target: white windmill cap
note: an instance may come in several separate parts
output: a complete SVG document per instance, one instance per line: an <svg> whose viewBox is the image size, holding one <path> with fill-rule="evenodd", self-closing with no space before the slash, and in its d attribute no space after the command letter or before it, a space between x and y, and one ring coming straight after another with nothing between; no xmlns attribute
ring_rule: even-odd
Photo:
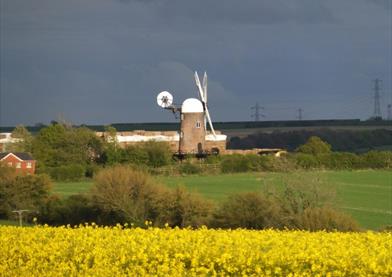
<svg viewBox="0 0 392 277"><path fill-rule="evenodd" d="M195 98L188 98L183 102L181 111L183 112L181 113L202 113L204 112L202 103L201 102L201 101Z"/></svg>

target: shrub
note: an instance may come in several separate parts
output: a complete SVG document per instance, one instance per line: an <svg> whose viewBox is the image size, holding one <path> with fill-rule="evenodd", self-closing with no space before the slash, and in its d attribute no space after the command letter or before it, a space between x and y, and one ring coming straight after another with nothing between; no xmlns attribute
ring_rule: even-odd
<svg viewBox="0 0 392 277"><path fill-rule="evenodd" d="M361 168L361 163L360 159L357 155L352 153L338 152L333 152L329 154L326 154L318 155L317 158L320 164L321 165L326 168L330 169L345 170L356 169Z"/></svg>
<svg viewBox="0 0 392 277"><path fill-rule="evenodd" d="M106 212L113 212L123 217L125 221L141 224L146 220L152 220L159 215L161 207L167 193L167 189L162 186L155 183L147 173L125 166L115 166L115 167L101 170L94 179L94 184L92 188L92 200L95 205Z"/></svg>
<svg viewBox="0 0 392 277"><path fill-rule="evenodd" d="M202 168L199 166L190 162L184 162L186 163L182 163L179 167L179 170L180 174L198 174L202 172Z"/></svg>
<svg viewBox="0 0 392 277"><path fill-rule="evenodd" d="M188 192L184 187L178 187L170 191L165 201L164 206L159 216L156 221L156 225L163 225L167 222L170 226L187 227L189 226L194 227L200 227L209 223L211 213L213 206L212 202L204 199L198 194Z"/></svg>
<svg viewBox="0 0 392 277"><path fill-rule="evenodd" d="M149 162L149 155L145 149L143 147L137 146L131 145L133 146L128 146L124 149L123 150L121 156L121 163L131 163L141 165L147 165Z"/></svg>
<svg viewBox="0 0 392 277"><path fill-rule="evenodd" d="M299 222L299 226L301 230L317 231L321 230L332 231L336 230L341 231L358 231L359 229L358 225L353 218L341 212L336 211L330 207L319 207L309 208L305 209L303 213L298 218Z"/></svg>
<svg viewBox="0 0 392 277"><path fill-rule="evenodd" d="M85 171L85 177L89 178L93 178L99 171L100 169L101 171L101 167L95 164L90 164L92 165L87 165Z"/></svg>
<svg viewBox="0 0 392 277"><path fill-rule="evenodd" d="M205 163L208 164L220 164L220 163L222 159L222 155L208 155L206 159L205 158Z"/></svg>
<svg viewBox="0 0 392 277"><path fill-rule="evenodd" d="M87 222L94 222L98 224L115 224L119 218L113 218L109 221L106 213L97 207L93 205L89 197L79 194L77 195L72 195L67 198L63 199L56 196L52 196L50 200L40 211L38 218L40 223L43 223L53 225L65 225L69 224L73 226Z"/></svg>
<svg viewBox="0 0 392 277"><path fill-rule="evenodd" d="M112 213L123 222L129 222L140 226L144 225L145 220L152 221L154 225L161 226L167 223L171 226L177 226L182 227L191 226L196 227L208 223L212 206L211 202L205 200L197 194L187 192L184 188L169 189L154 182L154 180L145 172L124 166L118 166L103 170L95 177L95 181L92 191L92 204L106 213Z"/></svg>
<svg viewBox="0 0 392 277"><path fill-rule="evenodd" d="M221 205L214 214L212 224L214 227L225 228L238 228L259 229L270 228L272 227L277 228L281 227L280 212L280 208L275 201L271 200L261 193L253 192L249 192L247 193L241 193L232 195L225 201Z"/></svg>
<svg viewBox="0 0 392 277"><path fill-rule="evenodd" d="M221 169L223 173L234 173L241 172L256 171L261 169L260 161L260 157L257 155L243 155L235 154L233 155L228 155L222 156Z"/></svg>
<svg viewBox="0 0 392 277"><path fill-rule="evenodd" d="M148 162L147 164L152 167L159 167L163 166L168 165L172 162L172 154L169 146L168 143L164 142L159 142L151 141L143 144L142 148L146 151L148 158Z"/></svg>
<svg viewBox="0 0 392 277"><path fill-rule="evenodd" d="M293 159L294 160L297 167L305 169L311 169L320 168L320 164L316 156L309 154L301 153L297 153L292 155Z"/></svg>
<svg viewBox="0 0 392 277"><path fill-rule="evenodd" d="M293 161L287 157L286 156L280 157L276 157L272 155L269 155L265 156L261 156L260 159L261 170L267 171L280 172L287 172L291 171L295 169L295 165Z"/></svg>
<svg viewBox="0 0 392 277"><path fill-rule="evenodd" d="M378 169L385 168L392 168L392 152L390 151L370 151L360 156L364 165L368 168Z"/></svg>

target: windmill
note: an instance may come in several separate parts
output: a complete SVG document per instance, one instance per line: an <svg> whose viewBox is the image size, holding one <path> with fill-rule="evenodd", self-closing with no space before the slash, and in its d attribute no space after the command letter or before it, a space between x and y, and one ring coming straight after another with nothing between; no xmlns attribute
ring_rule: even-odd
<svg viewBox="0 0 392 277"><path fill-rule="evenodd" d="M173 96L167 91L163 91L157 95L157 102L160 107L170 110L175 114L178 112L180 113L180 125L179 146L178 155L191 154L205 155L209 152L206 148L207 122L215 139L217 138L211 119L207 104L207 75L205 72L202 85L196 71L194 75L200 100L195 98L189 98L184 101L181 106L173 104Z"/></svg>

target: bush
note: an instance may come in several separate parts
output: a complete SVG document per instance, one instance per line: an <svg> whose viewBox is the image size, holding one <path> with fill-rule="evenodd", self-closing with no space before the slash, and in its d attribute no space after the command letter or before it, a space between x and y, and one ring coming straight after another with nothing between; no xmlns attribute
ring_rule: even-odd
<svg viewBox="0 0 392 277"><path fill-rule="evenodd" d="M142 225L145 220L153 220L159 215L162 204L167 194L167 189L164 187L155 183L151 177L145 172L125 166L115 166L115 167L101 170L94 179L94 184L92 188L92 203L106 212L113 212L120 215L127 222L131 222Z"/></svg>
<svg viewBox="0 0 392 277"><path fill-rule="evenodd" d="M295 162L296 166L303 169L311 169L320 168L320 164L319 161L316 156L310 154L300 153L295 153L297 154L293 154L292 157Z"/></svg>
<svg viewBox="0 0 392 277"><path fill-rule="evenodd" d="M357 155L352 153L338 152L333 152L329 154L326 154L318 155L317 158L319 162L324 168L340 170L348 170L361 168L361 160Z"/></svg>
<svg viewBox="0 0 392 277"><path fill-rule="evenodd" d="M110 225L111 224L115 224L121 219L112 215L110 219L108 214L98 208L99 207L94 206L89 197L79 194L77 195L72 195L67 198L63 199L53 195L50 200L40 211L38 218L39 222L43 224L58 225L68 225L66 224L75 225L83 224L86 222L94 222L98 224Z"/></svg>
<svg viewBox="0 0 392 277"><path fill-rule="evenodd" d="M370 168L377 169L388 168L392 168L392 152L390 151L370 151L360 156L365 167Z"/></svg>
<svg viewBox="0 0 392 277"><path fill-rule="evenodd" d="M85 169L82 165L78 164L71 164L69 165L63 165L58 167L48 168L49 173L52 178L57 181L75 181L79 180L85 176Z"/></svg>
<svg viewBox="0 0 392 277"><path fill-rule="evenodd" d="M184 162L186 163L182 163L179 167L179 170L180 174L198 174L202 172L202 168L199 166L189 162Z"/></svg>
<svg viewBox="0 0 392 277"><path fill-rule="evenodd" d="M260 159L261 170L267 171L280 172L287 172L291 171L295 169L295 165L293 161L287 157L286 156L280 157L276 157L272 155L269 155L265 156L261 156Z"/></svg>
<svg viewBox="0 0 392 277"><path fill-rule="evenodd" d="M209 223L211 213L213 206L212 202L204 199L198 194L188 192L185 188L181 187L177 187L176 189L170 191L166 199L159 216L156 220L156 224L161 226L167 223L172 227L176 226L181 227L200 227Z"/></svg>
<svg viewBox="0 0 392 277"><path fill-rule="evenodd" d="M280 217L280 208L275 201L271 200L261 193L253 192L249 192L247 193L243 193L231 195L226 201L224 201L214 214L212 224L214 227L225 228L246 228L251 229L278 228L282 227Z"/></svg>
<svg viewBox="0 0 392 277"><path fill-rule="evenodd" d="M337 211L329 207L317 207L313 208L309 208L305 209L303 213L298 217L299 224L299 228L303 230L316 231L322 230L331 231L337 230L340 231L358 231L359 227L357 223L349 216L343 213Z"/></svg>
<svg viewBox="0 0 392 277"><path fill-rule="evenodd" d="M247 155L243 155L236 154L232 155L228 155L222 156L221 169L223 173L235 173L240 172L257 171L261 169L261 165L260 156L251 154Z"/></svg>
<svg viewBox="0 0 392 277"><path fill-rule="evenodd" d="M85 177L89 178L93 178L101 169L101 167L97 165L93 164L86 166L85 173Z"/></svg>
<svg viewBox="0 0 392 277"><path fill-rule="evenodd" d="M160 167L171 164L172 162L172 154L169 146L168 143L164 142L160 142L150 141L152 142L147 142L142 146L145 151L146 151L148 158L148 162L147 164L152 167Z"/></svg>
<svg viewBox="0 0 392 277"><path fill-rule="evenodd" d="M204 200L200 195L187 192L184 188L169 189L154 182L147 173L124 166L118 166L103 170L95 177L95 181L92 191L92 204L106 213L111 213L123 222L133 223L139 226L143 226L146 220L151 221L157 226L163 226L167 223L171 226L176 226L183 227L190 226L197 227L208 223L210 217L212 206L212 202Z"/></svg>
<svg viewBox="0 0 392 277"><path fill-rule="evenodd" d="M122 150L121 155L121 163L129 163L141 165L147 165L149 162L149 155L146 150L142 147L138 146L131 145L133 146L128 146L124 149Z"/></svg>
<svg viewBox="0 0 392 277"><path fill-rule="evenodd" d="M208 164L220 164L222 159L222 155L208 155L206 159L205 158L205 163Z"/></svg>

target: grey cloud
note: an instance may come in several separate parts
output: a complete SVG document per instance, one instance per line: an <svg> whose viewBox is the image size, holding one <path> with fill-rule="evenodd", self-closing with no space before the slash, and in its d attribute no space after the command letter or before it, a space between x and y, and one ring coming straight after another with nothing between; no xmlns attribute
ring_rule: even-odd
<svg viewBox="0 0 392 277"><path fill-rule="evenodd" d="M369 2L380 6L390 11L392 10L392 1L390 0L366 0Z"/></svg>
<svg viewBox="0 0 392 277"><path fill-rule="evenodd" d="M153 7L157 10L157 14L161 16L161 19L171 22L178 20L176 19L186 20L194 23L198 22L205 23L217 23L234 22L242 24L269 24L285 22L310 23L335 22L335 19L331 10L320 1L308 0L290 0L292 1L280 0L271 1L263 0L241 0L243 1L233 0L215 1L207 0L191 1L175 0L115 0L124 3L129 4L135 2L149 4L154 3Z"/></svg>
<svg viewBox="0 0 392 277"><path fill-rule="evenodd" d="M172 18L184 18L193 21L198 21L206 23L211 22L234 22L242 24L269 24L287 22L308 23L333 22L334 18L330 10L320 1L303 0L287 1L282 0L270 1L263 1L247 0L239 1L235 0L217 1L210 1L206 0L189 2L187 1L175 0L177 1L168 1L160 5L163 16L169 20Z"/></svg>
<svg viewBox="0 0 392 277"><path fill-rule="evenodd" d="M92 123L166 121L174 120L171 114L163 112L155 103L156 94L163 90L171 91L180 104L185 98L197 96L192 71L209 71L209 99L213 120L246 120L250 118L249 106L258 101L265 106L269 120L295 118L295 110L301 105L308 116L319 117L334 115L366 118L372 110L370 79L383 78L386 92L390 83L390 15L377 0L346 0L316 1L312 0L240 1L196 1L162 0L140 1L132 0L124 2L101 0L38 0L32 1L18 0L6 1L2 1L0 33L1 63L1 125L22 123L47 122L62 113L65 118L76 123ZM331 96L329 102L319 100L326 95ZM359 97L363 100L358 104L349 104Z"/></svg>

